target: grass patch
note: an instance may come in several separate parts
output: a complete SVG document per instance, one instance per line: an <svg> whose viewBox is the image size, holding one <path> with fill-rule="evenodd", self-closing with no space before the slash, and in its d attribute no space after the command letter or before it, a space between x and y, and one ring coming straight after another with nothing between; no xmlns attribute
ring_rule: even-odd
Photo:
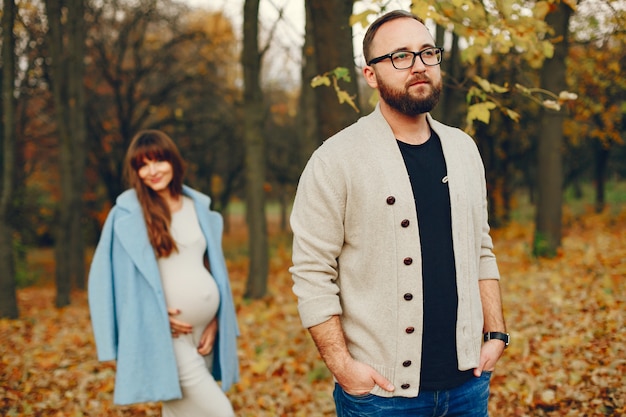
<svg viewBox="0 0 626 417"><path fill-rule="evenodd" d="M564 216L577 218L584 214L595 211L595 190L594 185L590 182L586 182L577 187L571 186L566 189L563 194L563 210ZM608 210L610 215L616 215L622 212L626 204L626 181L610 181L606 183L605 192L605 210ZM535 221L535 207L531 200L529 192L525 191L520 191L515 194L514 208L510 214L511 220L523 224Z"/></svg>

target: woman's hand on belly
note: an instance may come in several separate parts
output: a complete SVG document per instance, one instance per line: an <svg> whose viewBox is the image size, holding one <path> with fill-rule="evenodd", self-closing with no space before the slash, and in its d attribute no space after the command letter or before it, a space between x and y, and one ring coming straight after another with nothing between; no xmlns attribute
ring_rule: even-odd
<svg viewBox="0 0 626 417"><path fill-rule="evenodd" d="M168 311L170 326L172 337L176 338L182 334L188 334L192 332L193 328L191 324L181 321L175 318L173 318L181 313L180 309L172 308L168 308Z"/></svg>
<svg viewBox="0 0 626 417"><path fill-rule="evenodd" d="M198 352L202 355L208 355L212 351L216 336L218 326L217 321L217 315L209 323L205 328L200 339L198 347Z"/></svg>

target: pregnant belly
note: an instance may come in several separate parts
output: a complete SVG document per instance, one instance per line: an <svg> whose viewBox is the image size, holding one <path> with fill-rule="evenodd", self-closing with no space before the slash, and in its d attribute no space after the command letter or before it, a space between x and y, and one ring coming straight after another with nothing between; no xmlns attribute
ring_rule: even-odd
<svg viewBox="0 0 626 417"><path fill-rule="evenodd" d="M196 329L203 329L216 315L220 301L218 289L213 277L203 267L202 270L190 274L188 270L184 276L179 276L175 279L170 279L164 282L164 289L168 308L178 309L181 313L175 318L190 324Z"/></svg>

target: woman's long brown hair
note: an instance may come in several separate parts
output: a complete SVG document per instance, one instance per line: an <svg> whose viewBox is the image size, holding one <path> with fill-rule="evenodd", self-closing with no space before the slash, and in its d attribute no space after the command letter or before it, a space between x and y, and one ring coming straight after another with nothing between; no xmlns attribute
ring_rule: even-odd
<svg viewBox="0 0 626 417"><path fill-rule="evenodd" d="M177 147L171 138L163 132L158 130L145 130L137 133L131 141L124 164L125 176L128 183L135 190L143 212L150 242L156 253L157 257L166 257L177 250L176 244L170 232L171 213L166 201L142 181L138 174L138 170L144 165L144 159L167 161L173 166L173 177L169 187L172 197L181 196L185 165Z"/></svg>

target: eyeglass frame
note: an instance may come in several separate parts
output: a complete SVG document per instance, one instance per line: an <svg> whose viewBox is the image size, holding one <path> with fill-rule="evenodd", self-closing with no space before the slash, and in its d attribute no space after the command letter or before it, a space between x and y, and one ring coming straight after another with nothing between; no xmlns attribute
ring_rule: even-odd
<svg viewBox="0 0 626 417"><path fill-rule="evenodd" d="M389 58L391 62L393 67L398 70L403 70L408 69L414 66L418 55L422 63L426 66L436 66L441 64L443 57L444 48L440 47L429 47L417 52L406 50L401 50L395 51L372 59L366 64L369 66L380 62L388 58ZM410 65L405 68L397 68L392 57L394 55L398 53L409 53L413 54L413 58ZM440 58L436 64L428 64L423 60L422 54L428 51L432 51L433 50L438 50Z"/></svg>

